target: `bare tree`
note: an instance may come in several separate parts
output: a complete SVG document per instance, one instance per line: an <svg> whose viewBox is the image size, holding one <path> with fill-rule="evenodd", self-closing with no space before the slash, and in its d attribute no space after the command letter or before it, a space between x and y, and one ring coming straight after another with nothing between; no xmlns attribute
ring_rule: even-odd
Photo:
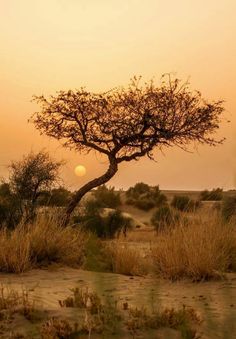
<svg viewBox="0 0 236 339"><path fill-rule="evenodd" d="M74 149L81 153L87 153L94 150L108 157L109 165L107 171L101 176L87 183L77 191L67 208L65 222L69 220L71 214L84 195L93 188L105 183L115 175L121 162L136 160L146 155L152 160L154 147L160 150L164 147L177 146L185 149L190 142L196 142L215 146L223 140L215 140L211 135L218 129L223 108L222 101L213 102L209 103L202 99L200 92L190 91L187 83L181 83L178 79L174 79L169 75L163 77L160 86L156 86L153 81L142 85L140 78L134 77L127 88L116 88L108 92L99 94L88 92L84 88L74 91L60 91L56 96L52 96L48 99L43 96L34 96L35 100L40 104L41 110L33 115L32 119L37 129L49 136L63 141L64 146Z"/></svg>
<svg viewBox="0 0 236 339"><path fill-rule="evenodd" d="M37 201L40 195L46 190L50 190L54 184L58 181L59 177L59 170L63 162L59 162L52 159L51 158L48 153L44 151L41 151L37 153L31 153L23 157L23 159L19 161L13 161L9 167L10 171L9 181L11 190L21 204L22 214L25 214L25 221L29 221L33 218Z"/></svg>

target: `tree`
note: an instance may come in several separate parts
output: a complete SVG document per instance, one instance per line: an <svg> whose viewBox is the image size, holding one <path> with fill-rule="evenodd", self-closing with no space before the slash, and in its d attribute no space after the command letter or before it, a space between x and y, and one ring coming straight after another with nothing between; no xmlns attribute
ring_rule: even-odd
<svg viewBox="0 0 236 339"><path fill-rule="evenodd" d="M46 190L50 190L54 184L58 181L59 177L59 170L62 164L63 163L51 159L48 153L44 151L41 151L37 153L32 152L24 157L21 161L13 161L9 167L10 171L9 182L12 193L16 196L21 203L22 213L25 213L26 222L33 218L35 210L36 204L40 195Z"/></svg>
<svg viewBox="0 0 236 339"><path fill-rule="evenodd" d="M139 159L145 155L153 160L153 152L155 148L160 150L164 147L178 146L186 149L190 142L196 142L215 146L223 141L214 139L212 135L219 127L220 120L223 109L223 101L209 102L203 100L200 92L190 91L187 83L182 83L177 79L172 79L170 75L164 78L158 88L153 81L142 85L139 78L134 77L127 88L116 88L110 91L99 94L88 92L84 88L74 91L61 91L55 96L46 97L42 96L34 96L35 100L41 107L40 111L34 114L31 119L38 130L42 133L62 141L65 146L76 150L80 153L87 153L93 150L99 152L107 157L109 164L107 171L99 177L94 179L83 186L77 191L68 205L66 212L65 224L69 219L71 214L84 195L92 189L105 183L115 175L120 163Z"/></svg>

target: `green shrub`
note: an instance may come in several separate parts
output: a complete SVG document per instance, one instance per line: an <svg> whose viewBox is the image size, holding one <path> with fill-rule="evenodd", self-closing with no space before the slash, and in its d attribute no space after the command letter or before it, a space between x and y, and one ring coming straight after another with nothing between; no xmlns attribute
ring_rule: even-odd
<svg viewBox="0 0 236 339"><path fill-rule="evenodd" d="M58 188L53 189L50 191L46 191L41 194L38 200L38 205L43 206L53 206L62 207L67 205L71 196L71 192L64 188L65 187L60 187Z"/></svg>
<svg viewBox="0 0 236 339"><path fill-rule="evenodd" d="M172 206L180 211L185 212L189 212L194 211L201 206L199 201L195 201L191 199L187 196L179 196L175 195L172 200L171 205Z"/></svg>
<svg viewBox="0 0 236 339"><path fill-rule="evenodd" d="M200 193L200 200L205 201L219 201L223 199L223 189L219 188L215 188L217 189L212 189L211 191L205 190Z"/></svg>
<svg viewBox="0 0 236 339"><path fill-rule="evenodd" d="M236 218L236 196L228 196L230 197L226 197L223 201L222 210L222 216L225 221L230 221L235 218Z"/></svg>
<svg viewBox="0 0 236 339"><path fill-rule="evenodd" d="M10 185L6 183L4 183L0 185L0 227L4 226L10 229L13 229L19 222L22 216L22 213L21 204L19 200L16 195L13 194L10 190Z"/></svg>
<svg viewBox="0 0 236 339"><path fill-rule="evenodd" d="M165 205L158 208L153 215L151 219L152 224L155 226L156 231L161 231L174 225L179 219L179 215L176 213L174 213L168 205Z"/></svg>
<svg viewBox="0 0 236 339"><path fill-rule="evenodd" d="M118 235L123 231L125 234L127 229L131 227L131 219L122 215L122 213L118 210L112 210L107 213L103 213L103 209L96 208L96 204L90 201L88 205L84 215L77 217L76 221L81 223L85 229L93 233L100 238L113 238Z"/></svg>
<svg viewBox="0 0 236 339"><path fill-rule="evenodd" d="M134 187L130 187L126 194L128 198L126 202L127 204L132 205L140 209L147 211L155 207L160 206L166 203L167 199L165 195L160 192L159 186L151 187L146 184L142 183L137 183Z"/></svg>
<svg viewBox="0 0 236 339"><path fill-rule="evenodd" d="M105 185L101 185L103 186L99 186L93 193L94 200L96 201L98 206L100 206L100 208L116 208L121 205L120 195L119 192L115 192L114 187L107 188Z"/></svg>
<svg viewBox="0 0 236 339"><path fill-rule="evenodd" d="M148 185L144 183L140 182L141 183L136 183L134 187L130 187L126 193L127 196L129 197L136 198L134 197L138 198L140 195L145 194L148 192L150 192L150 188L149 185Z"/></svg>

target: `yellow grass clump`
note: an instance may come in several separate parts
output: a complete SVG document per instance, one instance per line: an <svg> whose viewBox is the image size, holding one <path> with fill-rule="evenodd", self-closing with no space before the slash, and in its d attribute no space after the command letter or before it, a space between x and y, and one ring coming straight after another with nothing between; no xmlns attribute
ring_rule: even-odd
<svg viewBox="0 0 236 339"><path fill-rule="evenodd" d="M126 244L118 241L114 241L106 246L107 257L109 258L112 270L115 273L134 276L143 275L148 273L148 270L146 261L139 250L135 248L132 248Z"/></svg>
<svg viewBox="0 0 236 339"><path fill-rule="evenodd" d="M11 272L20 273L32 268L43 266L53 263L58 263L73 266L77 266L82 264L86 239L86 235L78 229L69 226L67 227L63 227L52 217L42 215L37 218L33 224L23 225L19 225L12 231L5 229L0 230L0 272Z"/></svg>
<svg viewBox="0 0 236 339"><path fill-rule="evenodd" d="M204 280L221 276L222 273L236 268L236 235L233 225L223 224L214 217L209 218L198 218L186 225L178 224L174 229L164 232L157 237L157 241L155 245L152 249L152 255L154 260L154 264L158 272L162 277L174 280L182 278L190 278L195 281Z"/></svg>

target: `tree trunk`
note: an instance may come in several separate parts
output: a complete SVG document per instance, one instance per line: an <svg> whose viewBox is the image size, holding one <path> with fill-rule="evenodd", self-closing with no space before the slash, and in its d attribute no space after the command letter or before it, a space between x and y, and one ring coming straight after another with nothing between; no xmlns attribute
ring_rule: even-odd
<svg viewBox="0 0 236 339"><path fill-rule="evenodd" d="M69 223L70 217L74 210L81 200L84 195L92 189L99 186L104 184L110 180L115 174L117 172L118 168L117 160L114 158L109 158L110 165L109 166L108 170L101 176L92 180L83 186L77 191L68 205L66 210L64 219L63 220L63 225L65 226Z"/></svg>

